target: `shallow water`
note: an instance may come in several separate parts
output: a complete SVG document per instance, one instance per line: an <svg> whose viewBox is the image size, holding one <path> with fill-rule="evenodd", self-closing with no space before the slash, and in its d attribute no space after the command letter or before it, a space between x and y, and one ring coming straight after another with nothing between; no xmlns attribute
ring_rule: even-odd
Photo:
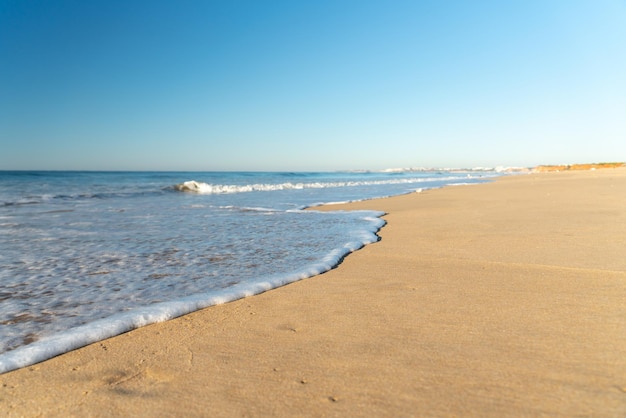
<svg viewBox="0 0 626 418"><path fill-rule="evenodd" d="M496 174L489 172L314 173L242 173L0 172L0 353L0 372L27 365L148 323L167 319L210 305L257 293L289 282L321 273L333 267L348 253L377 240L376 232L384 223L377 212L332 212L302 211L305 207L328 202L342 202L394 195L452 184L482 182Z"/></svg>

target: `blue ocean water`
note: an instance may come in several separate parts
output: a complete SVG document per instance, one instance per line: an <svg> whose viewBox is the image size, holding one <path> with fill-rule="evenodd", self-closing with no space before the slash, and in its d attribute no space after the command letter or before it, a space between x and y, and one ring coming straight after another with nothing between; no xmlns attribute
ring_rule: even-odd
<svg viewBox="0 0 626 418"><path fill-rule="evenodd" d="M334 267L349 253L377 240L376 232L385 224L380 213L368 211L344 212L322 212L302 209L324 203L354 201L401 194L453 184L482 182L499 174L492 171L427 171L296 173L206 172L19 172L0 171L0 360L0 373L29 365L62 353L143 325L172 318L208 306L255 294L290 282L322 273Z"/></svg>

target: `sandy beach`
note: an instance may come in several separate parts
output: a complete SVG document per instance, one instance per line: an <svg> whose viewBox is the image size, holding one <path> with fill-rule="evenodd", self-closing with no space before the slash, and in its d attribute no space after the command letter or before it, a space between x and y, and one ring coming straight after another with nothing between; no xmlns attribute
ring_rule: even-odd
<svg viewBox="0 0 626 418"><path fill-rule="evenodd" d="M322 209L373 209L386 212L387 225L379 232L381 241L351 255L331 272L233 303L212 307L168 322L148 326L23 369L0 375L0 416L541 416L626 416L626 168L539 173L505 177L489 184L458 186Z"/></svg>

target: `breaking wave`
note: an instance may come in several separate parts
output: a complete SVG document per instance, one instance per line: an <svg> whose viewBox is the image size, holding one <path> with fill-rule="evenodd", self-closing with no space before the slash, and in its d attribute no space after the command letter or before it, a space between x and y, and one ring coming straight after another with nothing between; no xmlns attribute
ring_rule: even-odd
<svg viewBox="0 0 626 418"><path fill-rule="evenodd" d="M316 189L383 185L423 183L435 180L440 181L447 181L457 179L459 177L440 177L438 178L415 178L393 179L361 181L323 182L295 183L289 182L273 184L256 184L234 185L212 184L191 180L172 186L175 190L183 192L189 192L201 194L226 194L252 192L259 192L289 190ZM474 178L474 177L468 174L468 178Z"/></svg>

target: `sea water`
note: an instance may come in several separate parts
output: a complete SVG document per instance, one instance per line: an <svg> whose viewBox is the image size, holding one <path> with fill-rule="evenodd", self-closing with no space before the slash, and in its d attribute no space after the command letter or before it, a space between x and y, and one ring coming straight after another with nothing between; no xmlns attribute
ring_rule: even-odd
<svg viewBox="0 0 626 418"><path fill-rule="evenodd" d="M401 194L453 184L482 182L498 174L492 171L398 171L388 172L285 173L213 172L0 172L0 373L29 365L82 346L154 322L166 320L198 309L255 294L332 269L349 253L378 240L376 233L384 224L382 213L370 211L324 212L303 209L325 203L354 201Z"/></svg>

